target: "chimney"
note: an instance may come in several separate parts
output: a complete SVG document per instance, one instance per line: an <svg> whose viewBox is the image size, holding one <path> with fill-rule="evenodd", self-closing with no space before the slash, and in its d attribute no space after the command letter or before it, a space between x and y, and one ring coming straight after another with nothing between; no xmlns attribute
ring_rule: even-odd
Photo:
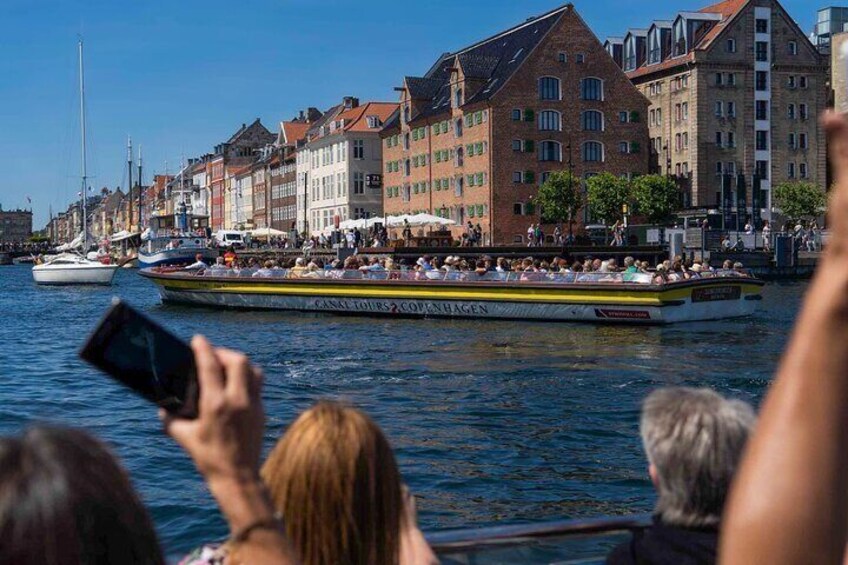
<svg viewBox="0 0 848 565"><path fill-rule="evenodd" d="M343 104L345 109L351 109L355 108L359 106L359 99L351 96L345 96L343 99Z"/></svg>
<svg viewBox="0 0 848 565"><path fill-rule="evenodd" d="M305 117L305 112L302 110L300 110L297 120L303 122Z"/></svg>

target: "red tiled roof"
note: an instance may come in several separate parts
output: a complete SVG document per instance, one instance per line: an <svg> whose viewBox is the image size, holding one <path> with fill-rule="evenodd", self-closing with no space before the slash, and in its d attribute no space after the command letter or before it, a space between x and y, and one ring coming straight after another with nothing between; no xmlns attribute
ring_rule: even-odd
<svg viewBox="0 0 848 565"><path fill-rule="evenodd" d="M311 126L311 124L306 122L290 122L282 122L281 126L283 130L286 143L293 144L302 139L305 139L307 132Z"/></svg>
<svg viewBox="0 0 848 565"><path fill-rule="evenodd" d="M399 103L375 102L368 102L357 107L343 112L338 117L339 120L345 120L344 131L367 131L372 130L379 131L380 127L391 115L399 107ZM367 116L376 116L380 121L380 125L376 128L368 128Z"/></svg>
<svg viewBox="0 0 848 565"><path fill-rule="evenodd" d="M691 51L685 55L671 58L669 58L659 63L650 65L644 65L633 71L626 73L628 78L633 80L643 76L680 66L690 62L695 58Z"/></svg>

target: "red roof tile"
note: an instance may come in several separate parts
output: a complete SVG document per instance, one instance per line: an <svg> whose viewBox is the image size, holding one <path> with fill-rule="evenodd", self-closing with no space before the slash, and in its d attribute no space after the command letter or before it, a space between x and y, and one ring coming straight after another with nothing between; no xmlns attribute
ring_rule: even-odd
<svg viewBox="0 0 848 565"><path fill-rule="evenodd" d="M311 126L311 124L306 122L295 122L289 121L281 123L286 143L290 144L294 144L298 141L306 138L307 132Z"/></svg>

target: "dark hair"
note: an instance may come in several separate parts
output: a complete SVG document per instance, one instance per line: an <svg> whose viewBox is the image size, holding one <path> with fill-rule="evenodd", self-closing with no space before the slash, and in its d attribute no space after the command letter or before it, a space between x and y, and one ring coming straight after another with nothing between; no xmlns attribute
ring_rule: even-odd
<svg viewBox="0 0 848 565"><path fill-rule="evenodd" d="M19 437L0 438L0 564L61 565L80 565L124 563L164 565L164 561L151 520L131 484L128 476L105 446L85 432L57 427L33 427Z"/></svg>

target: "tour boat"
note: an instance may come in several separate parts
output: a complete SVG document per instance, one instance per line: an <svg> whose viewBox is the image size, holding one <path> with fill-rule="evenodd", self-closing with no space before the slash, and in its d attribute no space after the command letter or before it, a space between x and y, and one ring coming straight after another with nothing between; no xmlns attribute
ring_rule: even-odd
<svg viewBox="0 0 848 565"><path fill-rule="evenodd" d="M756 278L731 271L721 271L686 280L658 283L654 275L646 273L513 273L420 272L336 270L301 272L273 269L235 271L215 267L197 272L168 269L145 269L140 273L157 285L163 302L242 309L267 309L402 317L537 320L639 324L657 324L730 318L751 315L756 309L764 283Z"/></svg>

